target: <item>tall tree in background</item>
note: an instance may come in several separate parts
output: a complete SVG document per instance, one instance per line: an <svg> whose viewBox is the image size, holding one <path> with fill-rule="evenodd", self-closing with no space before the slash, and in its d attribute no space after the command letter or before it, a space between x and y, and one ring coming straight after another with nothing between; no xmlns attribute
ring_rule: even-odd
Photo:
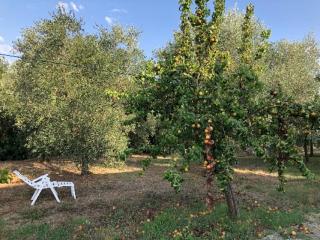
<svg viewBox="0 0 320 240"><path fill-rule="evenodd" d="M314 155L314 140L318 138L319 137L320 121L320 97L319 95L315 97L313 101L304 103L302 108L301 115L303 119L299 124L300 136L302 136L303 144L305 159L306 162L309 162L309 157L313 157ZM310 151L310 155L308 149L308 147Z"/></svg>
<svg viewBox="0 0 320 240"><path fill-rule="evenodd" d="M320 56L320 51L317 41L310 35L300 42L296 42L282 41L274 43L270 49L266 62L267 66L267 70L262 79L271 87L276 87L280 85L284 92L293 98L294 101L301 103L310 102L314 99L315 95L319 94L320 86L320 82L315 79L320 70L320 66L318 61Z"/></svg>
<svg viewBox="0 0 320 240"><path fill-rule="evenodd" d="M220 40L217 45L220 51L227 51L231 55L229 64L228 71L236 71L241 63L241 52L239 51L239 47L243 41L243 19L245 18L245 14L240 9L235 8L226 12L223 18L219 35ZM261 32L268 31L268 30L254 15L250 20L252 38L252 42L253 54L257 51L260 46L265 40L261 35ZM262 74L266 67L266 58L265 54L259 59L255 59L251 64L255 69L257 74Z"/></svg>
<svg viewBox="0 0 320 240"><path fill-rule="evenodd" d="M89 163L103 157L110 161L114 158L118 158L127 148L127 134L130 129L125 123L129 118L123 107L124 98L127 92L134 88L133 78L138 71L142 57L140 51L137 47L137 32L132 29L125 30L120 27L116 26L110 31L100 28L98 35L85 35L82 29L82 22L78 20L61 8L49 19L43 20L23 32L22 38L17 41L15 48L23 57L15 64L16 77L13 89L16 96L18 121L21 126L29 126L33 130L28 139L28 145L36 154L65 157L73 159L80 164L82 174L89 174Z"/></svg>
<svg viewBox="0 0 320 240"><path fill-rule="evenodd" d="M304 117L301 121L300 131L300 135L303 140L303 144L306 162L309 158L308 151L308 145L310 145L310 152L313 147L313 142L312 140L315 135L314 127L316 118L310 115L317 113L312 110L314 101L320 90L320 82L316 79L320 69L319 61L320 53L319 45L312 35L308 35L303 41L299 42L280 41L272 44L265 61L266 67L261 79L264 81L269 88L280 88L284 95L291 97L293 103L304 104Z"/></svg>

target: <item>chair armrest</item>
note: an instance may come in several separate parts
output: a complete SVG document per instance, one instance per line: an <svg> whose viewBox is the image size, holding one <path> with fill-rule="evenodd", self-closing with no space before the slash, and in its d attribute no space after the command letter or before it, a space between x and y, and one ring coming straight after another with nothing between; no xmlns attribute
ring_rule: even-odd
<svg viewBox="0 0 320 240"><path fill-rule="evenodd" d="M33 180L33 182L36 182L43 179L44 178L48 176L48 174L44 174L46 175L43 175Z"/></svg>

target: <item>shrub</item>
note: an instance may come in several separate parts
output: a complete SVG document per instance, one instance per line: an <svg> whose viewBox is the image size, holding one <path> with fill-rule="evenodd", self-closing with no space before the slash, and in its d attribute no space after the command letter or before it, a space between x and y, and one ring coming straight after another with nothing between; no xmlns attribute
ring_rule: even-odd
<svg viewBox="0 0 320 240"><path fill-rule="evenodd" d="M28 154L27 150L25 146L26 140L26 134L14 124L16 124L14 117L10 116L6 113L0 110L0 161L9 160L18 160L25 159Z"/></svg>
<svg viewBox="0 0 320 240"><path fill-rule="evenodd" d="M4 184L9 183L12 179L12 177L10 173L9 174L9 170L4 168L5 169L0 169L0 184Z"/></svg>

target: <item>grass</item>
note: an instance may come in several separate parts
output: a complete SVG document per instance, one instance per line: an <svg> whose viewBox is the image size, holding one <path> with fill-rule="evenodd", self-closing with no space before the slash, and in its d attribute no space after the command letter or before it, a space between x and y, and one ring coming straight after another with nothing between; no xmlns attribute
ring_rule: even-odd
<svg viewBox="0 0 320 240"><path fill-rule="evenodd" d="M5 221L4 220L0 218L0 236L4 236L5 232Z"/></svg>
<svg viewBox="0 0 320 240"><path fill-rule="evenodd" d="M253 169L256 171L260 170L264 172L268 169L268 164L264 162L260 159L251 157L252 156L247 156L249 157L240 157L238 166L243 167L250 168L248 169ZM320 180L320 156L315 156L317 157L311 157L308 163L307 162L307 167L315 174L316 180ZM286 169L285 174L285 176L294 179L298 179L302 178L300 173L298 169L294 166L290 166Z"/></svg>
<svg viewBox="0 0 320 240"><path fill-rule="evenodd" d="M25 210L20 213L21 217L27 220L29 220L34 221L39 220L44 217L45 217L46 213L47 212L42 209L36 209L30 208Z"/></svg>
<svg viewBox="0 0 320 240"><path fill-rule="evenodd" d="M306 211L311 208L311 209L319 207L320 201L319 203L320 196L319 187L319 183L315 182L309 182L307 181L302 184L288 185L285 189L285 193L283 193L275 191L271 191L268 193L269 197L273 199L277 199L280 202L285 202L289 204L291 208L301 208L305 210L303 211Z"/></svg>
<svg viewBox="0 0 320 240"><path fill-rule="evenodd" d="M293 167L289 167L286 169L285 176L287 178L288 182L285 187L285 191L284 193L276 191L275 189L277 182L270 182L267 184L262 181L250 182L244 180L245 184L243 184L242 190L250 192L262 193L267 196L265 196L266 201L271 200L284 203L283 205L286 205L291 208L303 208L306 212L311 206L311 209L318 208L320 207L320 194L319 190L320 174L320 157L315 157L310 159L310 161L307 165L308 167L315 176L315 180L306 180L297 169ZM241 173L245 175L250 174L256 175L258 179L262 173L268 174L267 165L259 159L249 158L242 158L239 165ZM273 179L277 178L275 173ZM263 184L263 187L260 185Z"/></svg>
<svg viewBox="0 0 320 240"><path fill-rule="evenodd" d="M241 158L235 180L235 188L240 200L240 216L236 221L228 218L226 205L222 202L217 202L213 211L208 211L204 205L203 200L205 188L202 188L204 180L198 171L191 171L186 174L186 181L181 193L175 194L169 186L163 179L162 173L170 162L166 159L156 159L141 177L139 176L140 162L135 165L128 166L129 171L124 167L119 170L108 170L100 166L95 167L96 173L87 178L69 175L75 179L79 198L76 202L69 198L69 192L65 191L62 195L63 202L57 205L50 194L44 195L35 207L29 208L28 198L31 193L25 186L3 189L7 193L0 196L0 201L10 204L7 199L12 199L11 205L12 209L5 214L0 221L0 240L23 239L52 239L56 240L81 239L87 240L124 239L139 239L143 240L156 239L163 240L170 239L185 240L204 239L237 239L241 240L256 239L278 231L287 240L293 230L297 231L297 225L306 221L304 217L311 213L319 212L320 206L319 178L320 174L320 158L311 159L309 167L318 177L313 181L308 181L299 177L296 170L289 168L286 176L290 176L285 193L276 192L277 178L269 174L264 163L252 158ZM62 178L68 178L68 173L72 174L71 167L63 174ZM300 239L308 239L307 235L297 232ZM83 180L86 186L81 189Z"/></svg>
<svg viewBox="0 0 320 240"><path fill-rule="evenodd" d="M71 220L71 222L61 226L53 227L48 224L28 224L20 228L16 229L4 229L1 236L8 240L25 239L35 239L40 240L44 239L49 240L75 239L80 239L86 236L85 227L89 226L90 223L85 219L80 218ZM3 224L5 228L5 224L3 223Z"/></svg>
<svg viewBox="0 0 320 240"><path fill-rule="evenodd" d="M165 209L155 216L153 220L148 220L137 224L136 239L149 240L182 239L224 239L228 240L239 239L243 240L248 239L256 239L257 236L263 236L269 231L275 231L289 227L300 223L304 221L303 213L298 210L291 211L271 210L261 207L254 207L249 210L241 207L240 218L236 220L230 219L227 215L227 209L225 204L218 204L213 211L208 211L201 201L191 206L179 206ZM16 229L5 228L5 222L0 220L0 232L4 239L12 240L19 239L45 239L52 240L75 239L128 239L125 235L125 231L127 231L128 236L132 235L129 223L135 220L133 214L137 209L127 213L125 209L121 209L108 217L110 221L109 223L103 222L102 226L98 227L85 218L72 219L69 223L55 227L46 223L42 224L28 224L20 228Z"/></svg>
<svg viewBox="0 0 320 240"><path fill-rule="evenodd" d="M227 215L227 209L225 204L220 204L212 211L208 211L202 204L198 204L189 208L174 208L166 210L160 214L151 222L144 224L141 239L149 240L156 239L211 239L239 239L243 240L248 239L256 239L259 235L260 237L269 231L275 231L301 223L304 220L303 215L300 211L287 211L275 210L271 211L264 208L255 208L248 210L242 207L239 219L235 220L230 219Z"/></svg>

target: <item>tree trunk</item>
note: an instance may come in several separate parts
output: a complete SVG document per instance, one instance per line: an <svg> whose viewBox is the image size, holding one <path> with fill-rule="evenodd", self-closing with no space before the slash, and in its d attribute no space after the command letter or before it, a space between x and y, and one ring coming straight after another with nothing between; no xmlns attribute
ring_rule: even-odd
<svg viewBox="0 0 320 240"><path fill-rule="evenodd" d="M224 192L227 204L230 217L233 218L233 219L238 217L239 216L239 212L238 203L236 199L236 197L233 191L233 189L231 183L228 183L228 184Z"/></svg>
<svg viewBox="0 0 320 240"><path fill-rule="evenodd" d="M312 136L310 139L310 157L313 157L314 155L313 141Z"/></svg>
<svg viewBox="0 0 320 240"><path fill-rule="evenodd" d="M307 135L305 135L304 140L304 151L305 161L306 163L309 162L308 148L308 144Z"/></svg>
<svg viewBox="0 0 320 240"><path fill-rule="evenodd" d="M214 141L212 138L212 134L213 128L211 125L212 121L208 121L208 126L205 130L205 139L204 144L205 142L204 157L206 170L207 182L206 181L207 189L206 203L208 207L208 208L212 208L214 203L213 195L212 190L212 184L214 172L215 167L217 163L213 155L213 151ZM238 217L239 215L238 203L237 202L236 197L234 194L231 183L228 183L224 192L229 212L230 217L234 219Z"/></svg>
<svg viewBox="0 0 320 240"><path fill-rule="evenodd" d="M89 163L87 159L88 158L83 158L81 161L81 175L86 176L84 175L89 175L90 171L89 173Z"/></svg>

